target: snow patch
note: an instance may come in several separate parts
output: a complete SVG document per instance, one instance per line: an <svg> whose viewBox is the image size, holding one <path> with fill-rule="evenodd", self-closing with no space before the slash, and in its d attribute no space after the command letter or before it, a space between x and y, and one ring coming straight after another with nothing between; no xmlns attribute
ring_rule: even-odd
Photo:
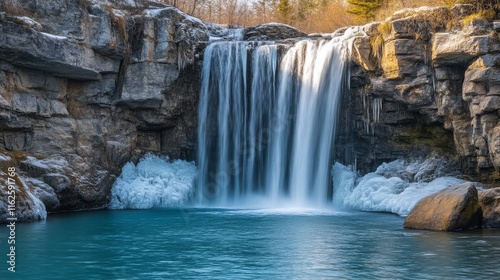
<svg viewBox="0 0 500 280"><path fill-rule="evenodd" d="M2 162L11 161L12 159L11 157L3 154L0 154L0 162Z"/></svg>
<svg viewBox="0 0 500 280"><path fill-rule="evenodd" d="M62 36L60 36L56 35L43 32L39 32L43 35L50 38L58 40L64 40L68 39L68 37Z"/></svg>
<svg viewBox="0 0 500 280"><path fill-rule="evenodd" d="M14 17L22 23L30 27L30 28L39 29L41 30L42 29L42 25L36 21L29 17L25 16L20 16L22 17Z"/></svg>

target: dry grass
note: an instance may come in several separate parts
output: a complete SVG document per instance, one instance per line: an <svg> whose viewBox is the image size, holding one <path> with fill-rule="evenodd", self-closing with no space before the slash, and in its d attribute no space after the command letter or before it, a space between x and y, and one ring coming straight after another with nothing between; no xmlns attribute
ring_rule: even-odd
<svg viewBox="0 0 500 280"><path fill-rule="evenodd" d="M378 27L377 29L381 35L385 38L389 37L392 32L392 25L391 21L387 20L387 21L382 22Z"/></svg>
<svg viewBox="0 0 500 280"><path fill-rule="evenodd" d="M333 32L338 29L342 27L351 26L357 23L356 22L355 18L350 14L345 11L345 7L340 4L333 2L315 12L310 15L304 20L293 23L294 26L303 31L307 33L322 32L328 33Z"/></svg>
<svg viewBox="0 0 500 280"><path fill-rule="evenodd" d="M38 18L38 15L34 11L30 9L28 3L20 3L16 0L5 0L3 4L0 4L0 8L3 8L3 11L7 14L11 16L18 16L20 17L25 16L34 19Z"/></svg>
<svg viewBox="0 0 500 280"><path fill-rule="evenodd" d="M383 35L379 34L380 35L372 36L370 39L371 50L370 55L370 59L372 59L374 63L374 65L379 65L382 58L383 52L384 40Z"/></svg>
<svg viewBox="0 0 500 280"><path fill-rule="evenodd" d="M486 20L491 22L492 21L496 18L497 14L494 10L482 10L478 12L468 16L462 20L462 24L465 25L469 25L475 21L478 20Z"/></svg>

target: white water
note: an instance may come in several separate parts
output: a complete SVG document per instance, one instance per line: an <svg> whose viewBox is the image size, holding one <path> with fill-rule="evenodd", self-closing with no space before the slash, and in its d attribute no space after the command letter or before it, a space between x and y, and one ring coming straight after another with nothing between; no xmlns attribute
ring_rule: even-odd
<svg viewBox="0 0 500 280"><path fill-rule="evenodd" d="M130 162L123 167L121 176L117 180L113 186L109 208L114 209L146 209L154 207L169 207L182 205L188 202L192 194L196 175L196 166L192 163L180 160L169 162L167 158L161 158L156 156L148 155L140 160L140 162L136 165Z"/></svg>
<svg viewBox="0 0 500 280"><path fill-rule="evenodd" d="M266 201L273 205L284 201L288 205L322 205L326 202L330 179L331 151L334 138L341 93L346 85L344 69L348 52L346 40L338 38L333 40L301 41L282 53L288 46L273 44L238 42L213 43L205 50L199 113L199 150L198 159L199 175L197 183L198 202L215 204L221 206L246 203L260 203Z"/></svg>
<svg viewBox="0 0 500 280"><path fill-rule="evenodd" d="M404 216L408 215L418 201L426 196L430 195L442 189L465 182L456 178L447 176L434 178L435 176L428 177L430 173L439 176L439 169L436 169L432 161L416 162L407 163L401 160L397 160L389 163L385 163L378 167L376 171L359 178L356 175L351 169L339 163L335 163L332 170L332 174L334 182L334 202L336 206L342 206L365 211L372 211L391 212ZM425 178L432 179L429 183Z"/></svg>

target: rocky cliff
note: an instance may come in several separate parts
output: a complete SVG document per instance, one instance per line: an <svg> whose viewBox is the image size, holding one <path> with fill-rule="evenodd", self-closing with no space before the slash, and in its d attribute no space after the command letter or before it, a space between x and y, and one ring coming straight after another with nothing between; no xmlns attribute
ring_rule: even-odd
<svg viewBox="0 0 500 280"><path fill-rule="evenodd" d="M2 1L0 8L0 167L1 176L0 223L7 219L7 171L9 167L16 167L17 214L18 220L32 220L44 218L48 212L101 208L108 204L111 186L124 163L146 152L157 152L176 158L194 160L196 140L197 103L199 83L199 66L195 62L195 54L198 42L208 41L208 30L202 22L185 14L174 8L152 3L140 5L132 1L125 2L93 1L34 0Z"/></svg>
<svg viewBox="0 0 500 280"><path fill-rule="evenodd" d="M372 23L359 28L367 35L356 38L353 45L353 64L351 70L351 94L345 97L346 106L342 113L343 120L336 157L350 163L356 162L359 169L365 172L372 170L382 162L398 158L425 157L432 153L439 153L449 157L470 179L495 184L500 183L500 68L500 23L485 19L470 5L456 5L449 8L443 7L401 11L385 21Z"/></svg>
<svg viewBox="0 0 500 280"><path fill-rule="evenodd" d="M0 170L1 174L0 223L7 218L7 173L9 166L17 169L16 181L18 218L25 221L43 219L46 213L106 207L109 200L110 189L124 163L147 152L166 154L174 158L194 160L196 152L197 112L202 48L210 35L255 40L273 40L305 36L299 30L273 23L232 33L190 17L176 9L153 2L140 1L82 0L11 0L0 3ZM357 28L361 35L354 38L351 71L351 92L345 96L336 156L347 163L355 163L362 172L372 171L381 162L399 158L424 157L434 152L446 155L467 175L476 180L492 183L500 181L500 61L499 24L473 16L476 11L469 5L404 11L381 23L373 23Z"/></svg>

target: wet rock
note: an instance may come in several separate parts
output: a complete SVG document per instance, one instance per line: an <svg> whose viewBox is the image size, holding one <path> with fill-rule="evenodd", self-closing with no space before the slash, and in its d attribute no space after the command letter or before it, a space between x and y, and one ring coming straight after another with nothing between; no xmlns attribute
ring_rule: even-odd
<svg viewBox="0 0 500 280"><path fill-rule="evenodd" d="M456 186L447 188L438 192L419 201L404 222L404 228L449 231L464 229L476 228L481 226L482 216L482 212L478 202L478 192L475 183L466 183Z"/></svg>

